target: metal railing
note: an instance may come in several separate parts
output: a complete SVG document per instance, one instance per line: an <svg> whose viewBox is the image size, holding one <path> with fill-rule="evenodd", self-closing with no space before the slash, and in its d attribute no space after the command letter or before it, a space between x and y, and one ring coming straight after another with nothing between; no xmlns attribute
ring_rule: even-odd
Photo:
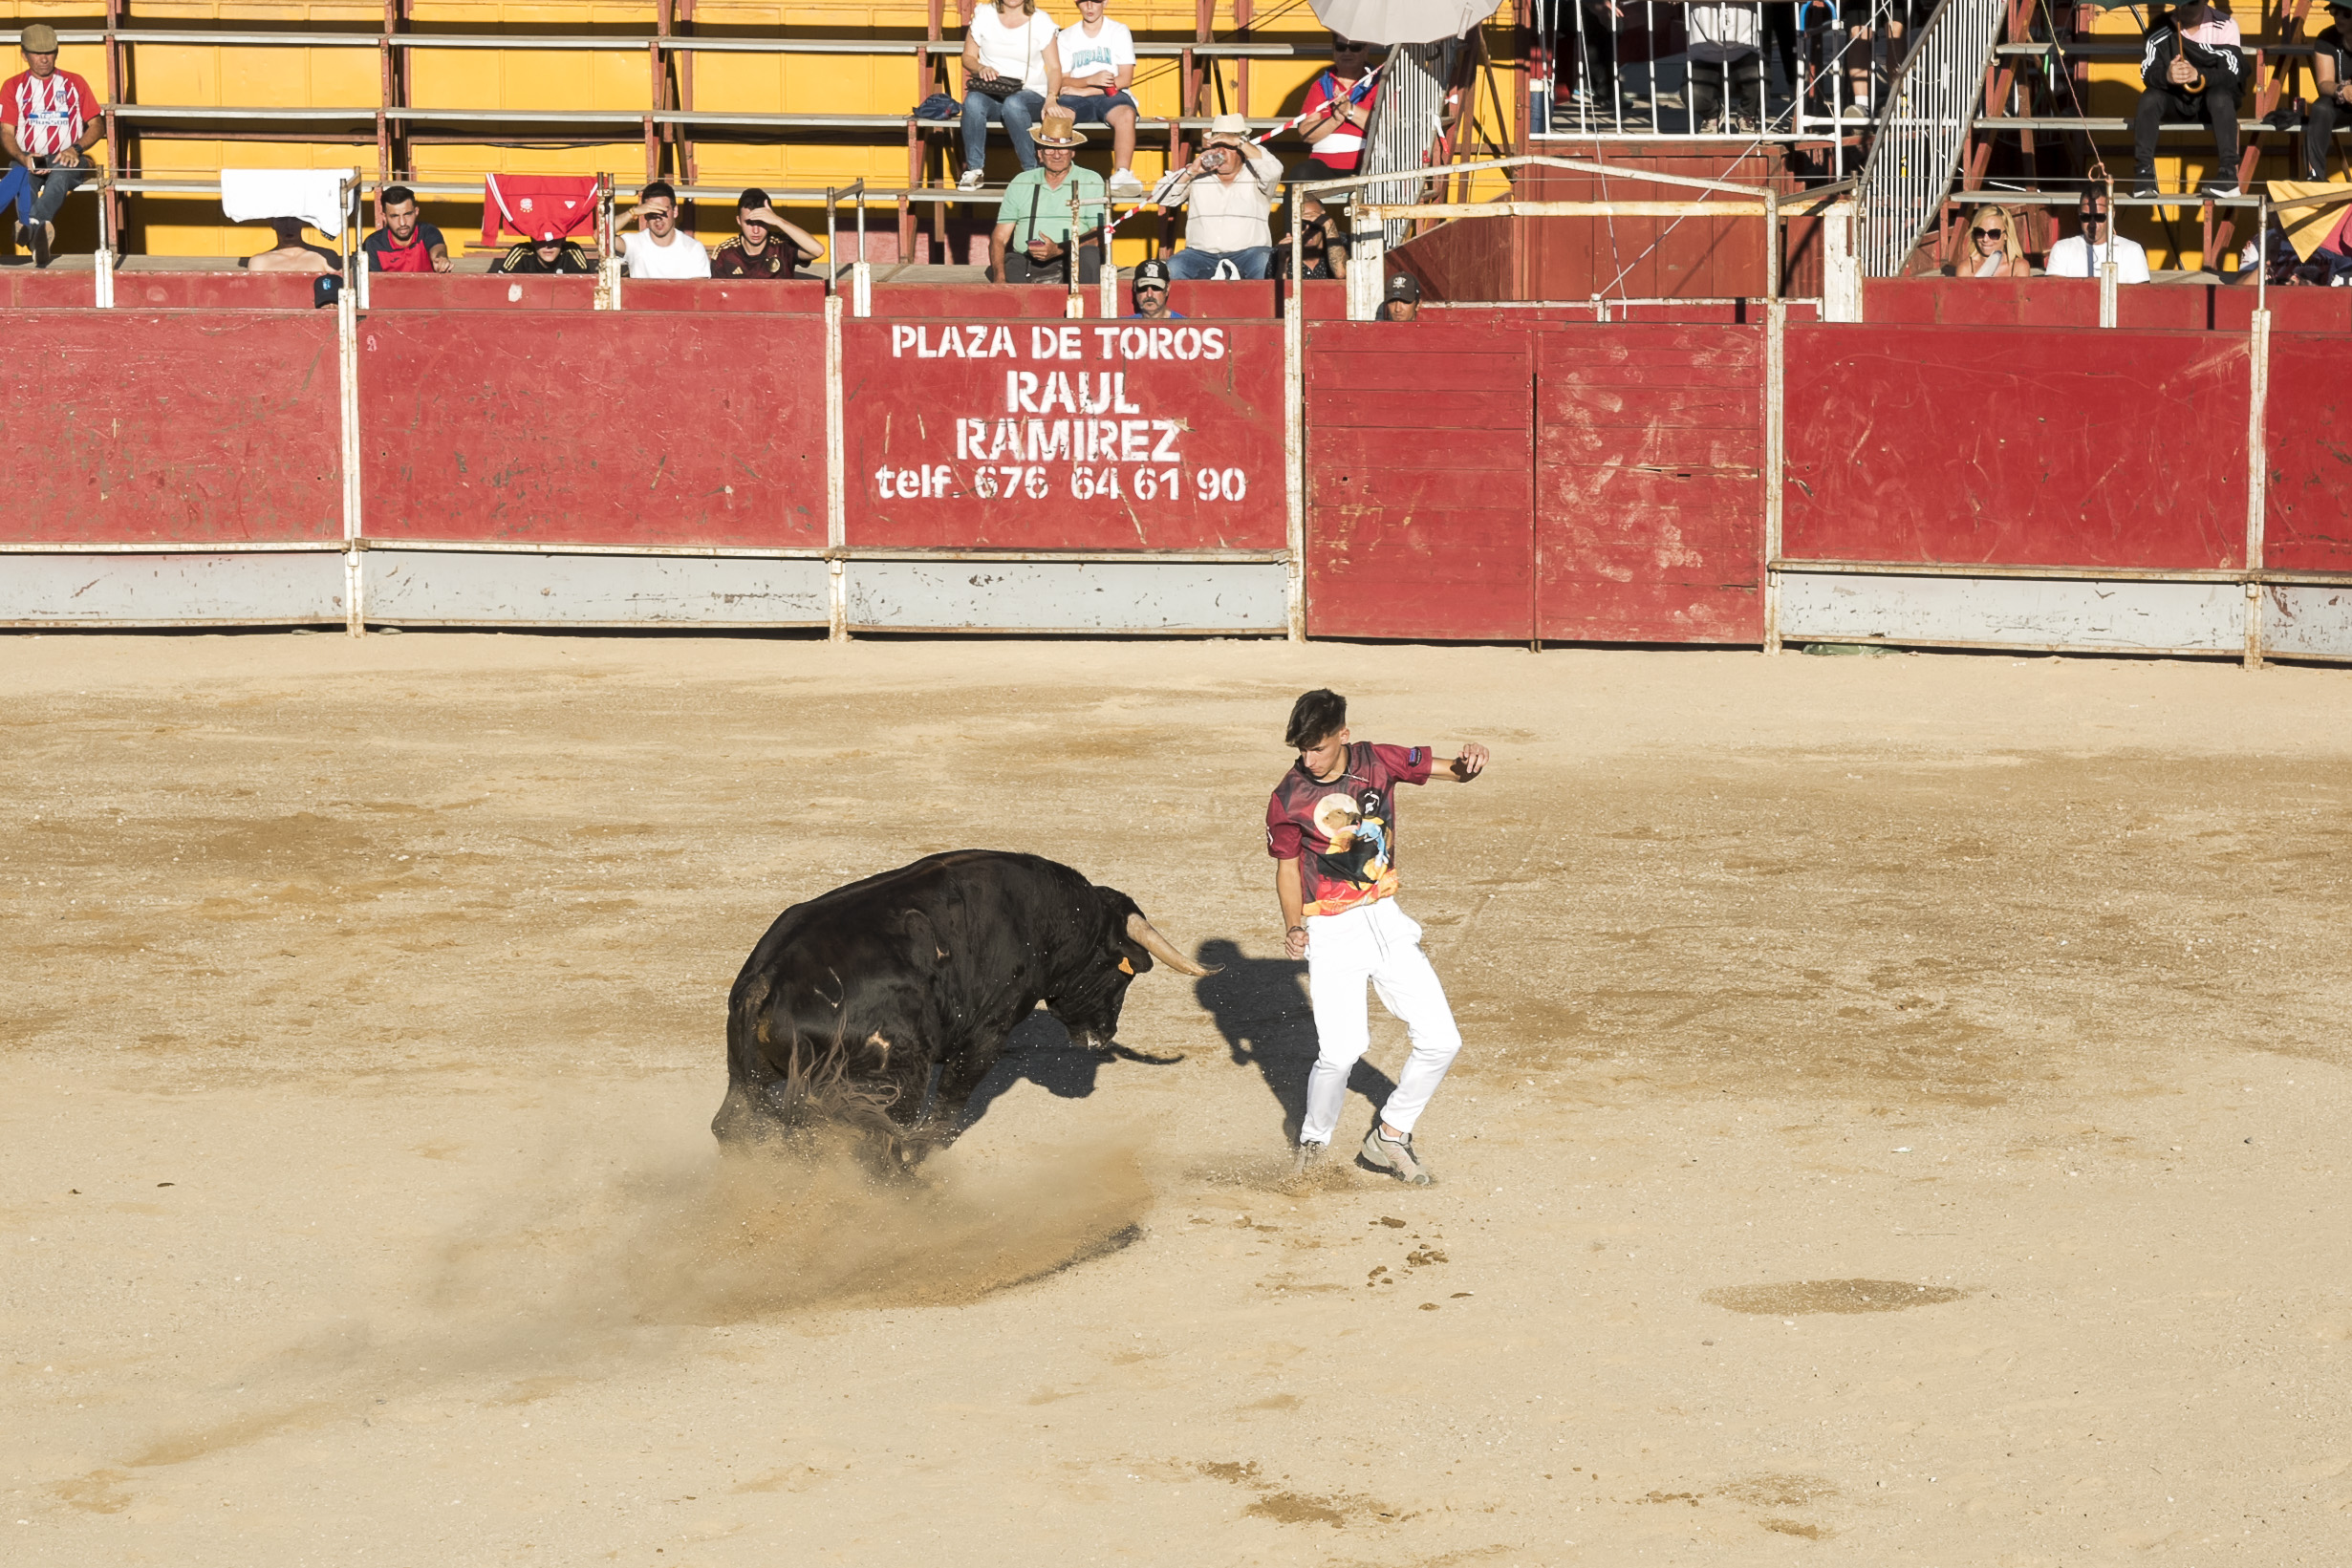
<svg viewBox="0 0 2352 1568"><path fill-rule="evenodd" d="M1405 204L1419 199L1423 181L1440 171L1430 168L1430 155L1442 130L1454 51L1465 46L1457 40L1441 44L1394 46L1389 50L1369 122L1358 172L1365 175L1413 175L1373 186L1370 201ZM1400 220L1386 224L1382 244L1389 248L1402 243L1407 224Z"/></svg>
<svg viewBox="0 0 2352 1568"><path fill-rule="evenodd" d="M1943 0L1895 81L1861 175L1858 250L1864 274L1875 277L1897 277L1943 205L1977 114L2005 17L2004 0Z"/></svg>
<svg viewBox="0 0 2352 1568"><path fill-rule="evenodd" d="M1845 139L1878 119L1894 79L1925 30L1912 23L1923 8L1911 0L1876 0L1866 11L1819 0L1711 4L1672 0L1553 0L1538 16L1530 132L1535 137L1735 137L1749 140L1831 140L1833 174L1845 174Z"/></svg>

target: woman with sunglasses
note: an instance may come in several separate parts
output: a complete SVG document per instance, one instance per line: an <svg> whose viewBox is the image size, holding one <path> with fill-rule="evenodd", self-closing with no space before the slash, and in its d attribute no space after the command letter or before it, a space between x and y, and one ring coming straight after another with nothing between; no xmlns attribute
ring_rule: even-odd
<svg viewBox="0 0 2352 1568"><path fill-rule="evenodd" d="M1311 155L1289 177L1295 181L1315 181L1344 178L1357 173L1370 115L1379 85L1361 86L1370 69L1371 46L1333 34L1333 65L1311 82L1303 101L1300 134L1310 143Z"/></svg>
<svg viewBox="0 0 2352 1568"><path fill-rule="evenodd" d="M1956 256L1942 268L1946 275L1977 278L2025 278L2033 276L2011 212L2001 206L1976 207L1962 233Z"/></svg>

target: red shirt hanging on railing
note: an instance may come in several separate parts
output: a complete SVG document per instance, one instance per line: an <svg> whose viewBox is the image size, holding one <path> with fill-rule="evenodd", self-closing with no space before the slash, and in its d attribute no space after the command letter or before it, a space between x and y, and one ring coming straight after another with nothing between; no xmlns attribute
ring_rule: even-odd
<svg viewBox="0 0 2352 1568"><path fill-rule="evenodd" d="M59 69L43 77L25 70L0 85L0 108L25 154L39 157L57 154L76 146L100 107L88 83L77 75Z"/></svg>

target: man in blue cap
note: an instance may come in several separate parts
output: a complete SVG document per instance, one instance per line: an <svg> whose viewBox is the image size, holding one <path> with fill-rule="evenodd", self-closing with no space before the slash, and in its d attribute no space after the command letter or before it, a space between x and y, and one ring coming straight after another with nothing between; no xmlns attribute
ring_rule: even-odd
<svg viewBox="0 0 2352 1568"><path fill-rule="evenodd" d="M1184 319L1183 314L1169 308L1171 276L1168 264L1154 257L1139 264L1133 274L1132 289L1135 307L1132 318L1150 320Z"/></svg>

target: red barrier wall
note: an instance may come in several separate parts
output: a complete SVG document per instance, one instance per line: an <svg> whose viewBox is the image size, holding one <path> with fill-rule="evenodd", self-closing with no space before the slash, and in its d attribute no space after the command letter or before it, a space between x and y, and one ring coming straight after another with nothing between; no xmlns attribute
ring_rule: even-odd
<svg viewBox="0 0 2352 1568"><path fill-rule="evenodd" d="M0 511L0 536L15 542L290 542L341 538L337 362L334 312L202 315L95 310L11 312L0 316L0 438L18 458L11 503Z"/></svg>
<svg viewBox="0 0 2352 1568"><path fill-rule="evenodd" d="M2346 337L2274 332L2271 336L2266 420L2268 490L2265 500L2264 566L2280 569L2352 571L2352 409L2345 397Z"/></svg>
<svg viewBox="0 0 2352 1568"><path fill-rule="evenodd" d="M1307 628L1312 635L1454 639L1519 639L1532 635L1534 535L1530 420L1532 339L1525 331L1439 324L1426 317L1414 324L1319 323L1306 331Z"/></svg>
<svg viewBox="0 0 2352 1568"><path fill-rule="evenodd" d="M996 320L843 323L848 542L853 546L973 547L1032 549L1282 548L1285 538L1282 329L1270 323L1166 324Z"/></svg>
<svg viewBox="0 0 2352 1568"><path fill-rule="evenodd" d="M1555 329L1538 340L1536 478L1540 636L1579 641L1756 642L1761 640L1763 329L1758 327L1611 325Z"/></svg>
<svg viewBox="0 0 2352 1568"><path fill-rule="evenodd" d="M1866 279L1864 318L1869 325L2025 326L2096 329L2099 323L2097 281L2043 277L2031 279ZM2263 295L2253 286L2151 284L2118 287L2117 311L2118 329L2250 332L2253 310ZM2296 286L2266 290L2276 331L2344 332L2352 329L2352 299L2335 290Z"/></svg>
<svg viewBox="0 0 2352 1568"><path fill-rule="evenodd" d="M629 312L374 313L359 325L364 530L370 537L770 547L822 546L825 542L824 323L813 317L701 317Z"/></svg>
<svg viewBox="0 0 2352 1568"><path fill-rule="evenodd" d="M2209 334L2108 331L2090 334L1988 329L1830 325L1788 330L1783 553L1789 558L2212 569L2242 564L2244 533L2249 374L2247 339Z"/></svg>

